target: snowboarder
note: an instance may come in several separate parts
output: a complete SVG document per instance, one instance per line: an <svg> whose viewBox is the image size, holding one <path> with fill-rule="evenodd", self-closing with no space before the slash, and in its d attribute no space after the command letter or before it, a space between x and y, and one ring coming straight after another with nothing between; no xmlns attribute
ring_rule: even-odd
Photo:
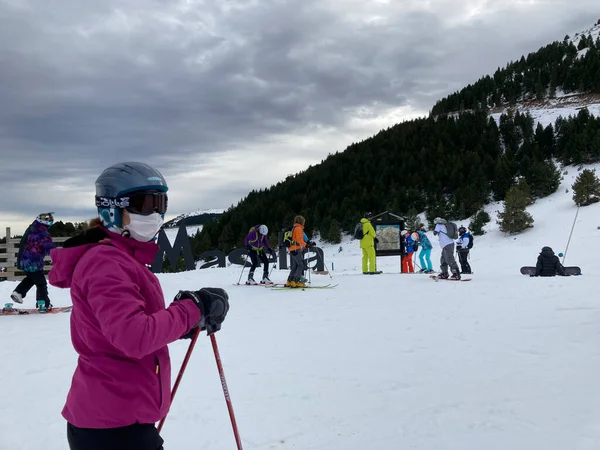
<svg viewBox="0 0 600 450"><path fill-rule="evenodd" d="M167 309L159 280L147 267L160 249L155 242L167 209L167 185L160 172L145 164L132 162L116 164L103 171L96 181L96 204L99 218L91 220L88 229L66 241L63 248L51 250L53 266L49 274L49 282L57 288L69 288L73 306L71 318L71 338L73 346L79 357L62 415L67 421L67 438L70 450L128 449L133 450L162 450L163 441L154 424L166 416L171 402L171 364L167 345L182 338L189 338L199 329L211 334L219 330L229 310L228 294L220 288L203 288L196 291L179 291Z"/></svg>
<svg viewBox="0 0 600 450"><path fill-rule="evenodd" d="M52 308L49 298L46 278L44 274L44 259L55 246L48 230L54 223L53 212L38 215L31 225L28 228L21 239L17 259L17 267L21 269L25 273L25 277L17 286L11 295L11 299L15 302L21 304L29 291L35 284L36 288L36 306L39 312L46 312Z"/></svg>
<svg viewBox="0 0 600 450"><path fill-rule="evenodd" d="M434 235L437 235L439 239L439 243L442 250L440 261L440 273L439 278L445 279L449 277L448 270L449 265L452 272L452 279L460 280L461 278L458 266L454 257L454 247L455 245L453 239L448 236L446 225L447 221L444 219L438 217L434 219L435 226L434 231Z"/></svg>
<svg viewBox="0 0 600 450"><path fill-rule="evenodd" d="M471 267L468 261L469 254L471 249L473 245L473 239L470 232L462 225L458 230L459 234L459 238L456 243L458 256L459 256L459 261L461 268L461 274L471 274L472 272Z"/></svg>
<svg viewBox="0 0 600 450"><path fill-rule="evenodd" d="M401 273L414 273L413 259L414 249L414 241L410 233L406 230L402 230L401 235L404 242L404 251L401 260Z"/></svg>
<svg viewBox="0 0 600 450"><path fill-rule="evenodd" d="M304 232L305 218L299 215L294 218L294 224L292 230L292 242L288 249L290 254L290 260L291 269L285 284L286 287L306 287L306 281L302 275L304 270L304 254L307 250L308 243L304 240Z"/></svg>
<svg viewBox="0 0 600 450"><path fill-rule="evenodd" d="M263 267L263 277L260 283L263 284L273 284L269 278L269 263L266 252L272 254L274 253L268 242L268 227L264 224L253 226L250 230L244 241L244 243L249 252L252 263L246 284L257 284L254 278L254 273L259 264L258 260L260 257Z"/></svg>
<svg viewBox="0 0 600 450"><path fill-rule="evenodd" d="M376 256L375 245L378 241L375 230L370 221L365 216L359 221L362 225L362 237L360 240L360 247L362 251L362 270L363 274L378 274L376 266Z"/></svg>
<svg viewBox="0 0 600 450"><path fill-rule="evenodd" d="M537 260L535 275L534 273L530 276L535 276L550 277L558 275L563 276L569 276L566 272L558 257L554 253L551 247L546 246L542 248Z"/></svg>
<svg viewBox="0 0 600 450"><path fill-rule="evenodd" d="M419 236L418 240L420 244L421 250L419 254L419 258L421 267L420 273L432 273L433 269L431 259L430 257L432 249L432 245L425 232L424 228L424 224L420 224L420 229L416 232Z"/></svg>

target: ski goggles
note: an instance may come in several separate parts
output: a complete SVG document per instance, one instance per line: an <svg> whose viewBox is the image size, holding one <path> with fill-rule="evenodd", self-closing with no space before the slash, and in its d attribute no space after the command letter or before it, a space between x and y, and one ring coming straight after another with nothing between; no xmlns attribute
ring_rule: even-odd
<svg viewBox="0 0 600 450"><path fill-rule="evenodd" d="M138 191L123 197L117 198L96 197L96 206L103 208L123 208L132 214L145 215L149 215L154 213L165 214L167 210L168 202L168 197L166 192L148 191Z"/></svg>

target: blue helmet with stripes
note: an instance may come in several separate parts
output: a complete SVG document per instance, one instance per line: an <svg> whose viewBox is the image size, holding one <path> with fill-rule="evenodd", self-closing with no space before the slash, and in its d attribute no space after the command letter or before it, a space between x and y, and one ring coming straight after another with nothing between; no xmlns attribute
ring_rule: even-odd
<svg viewBox="0 0 600 450"><path fill-rule="evenodd" d="M162 174L157 170L146 164L138 162L123 162L111 166L105 169L96 180L96 205L98 209L98 215L105 227L109 228L122 228L122 210L127 209L130 213L146 215L157 212L164 216L166 211L168 186Z"/></svg>

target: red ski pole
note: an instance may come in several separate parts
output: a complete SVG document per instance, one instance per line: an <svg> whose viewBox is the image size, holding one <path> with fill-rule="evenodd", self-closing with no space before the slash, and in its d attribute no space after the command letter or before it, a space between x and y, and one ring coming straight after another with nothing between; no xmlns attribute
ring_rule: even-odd
<svg viewBox="0 0 600 450"><path fill-rule="evenodd" d="M173 401L184 373L200 332L200 328L196 328L194 335L193 335L181 367L171 393L171 404ZM165 416L159 423L157 427L159 434L163 426L167 416Z"/></svg>
<svg viewBox="0 0 600 450"><path fill-rule="evenodd" d="M240 438L234 413L225 377L221 360L216 340L215 334L213 332L210 336L215 357L216 362L218 369L223 390L232 425L233 430L238 450L242 450L242 443Z"/></svg>

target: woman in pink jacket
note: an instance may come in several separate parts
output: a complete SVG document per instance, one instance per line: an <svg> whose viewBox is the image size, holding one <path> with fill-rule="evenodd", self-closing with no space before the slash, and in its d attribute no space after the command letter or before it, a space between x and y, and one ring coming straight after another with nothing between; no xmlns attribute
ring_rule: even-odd
<svg viewBox="0 0 600 450"><path fill-rule="evenodd" d="M167 207L167 185L161 173L143 163L122 163L107 168L96 181L96 204L99 216L84 233L65 242L64 248L51 251L53 266L48 279L53 286L70 289L73 306L71 317L71 334L73 346L79 357L66 403L62 413L67 422L67 436L70 450L161 450L164 444L154 424L167 415L170 404L171 368L167 344L192 335L196 328L212 333L219 330L229 308L227 293L220 288L204 288L198 291L181 291L167 309L159 281L147 266L151 264L159 248L154 240L162 225Z"/></svg>

